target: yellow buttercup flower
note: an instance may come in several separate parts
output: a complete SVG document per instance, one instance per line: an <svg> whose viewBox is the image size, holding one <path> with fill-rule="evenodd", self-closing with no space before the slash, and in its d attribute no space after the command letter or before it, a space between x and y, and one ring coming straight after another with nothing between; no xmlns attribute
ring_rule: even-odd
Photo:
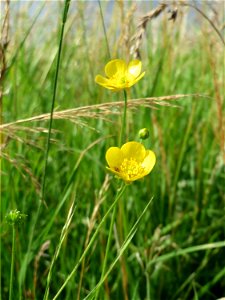
<svg viewBox="0 0 225 300"><path fill-rule="evenodd" d="M121 59L114 59L116 60L112 60L106 64L105 69L105 73L107 77L107 78L100 75L96 75L95 82L104 87L113 91L118 91L124 89L130 88L132 86L142 78L145 74L145 72L141 72L142 65L141 61L137 60L133 60L127 65L125 61Z"/></svg>
<svg viewBox="0 0 225 300"><path fill-rule="evenodd" d="M124 144L121 148L115 147L111 147L107 150L106 155L106 159L108 166L110 166L106 168L119 177L123 179L126 183L130 183L143 177L149 174L155 165L156 159L154 152L150 150L146 150L144 146L140 143L133 141Z"/></svg>

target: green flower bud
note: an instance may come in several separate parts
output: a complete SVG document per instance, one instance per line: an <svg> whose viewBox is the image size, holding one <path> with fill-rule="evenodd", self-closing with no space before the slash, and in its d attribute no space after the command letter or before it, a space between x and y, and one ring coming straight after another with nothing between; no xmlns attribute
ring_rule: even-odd
<svg viewBox="0 0 225 300"><path fill-rule="evenodd" d="M142 128L141 130L140 128L138 135L139 133L139 138L143 140L147 139L149 136L149 130L146 128Z"/></svg>
<svg viewBox="0 0 225 300"><path fill-rule="evenodd" d="M19 224L23 222L24 222L24 221L27 216L16 209L11 211L5 216L5 218L7 223L11 225Z"/></svg>

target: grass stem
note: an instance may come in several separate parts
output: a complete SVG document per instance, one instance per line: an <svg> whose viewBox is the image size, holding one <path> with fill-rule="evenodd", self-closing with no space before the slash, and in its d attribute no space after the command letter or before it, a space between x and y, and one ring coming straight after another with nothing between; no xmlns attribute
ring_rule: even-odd
<svg viewBox="0 0 225 300"><path fill-rule="evenodd" d="M51 109L47 140L46 149L44 161L44 167L42 181L40 198L38 204L38 205L32 226L31 231L30 238L28 244L28 249L24 260L25 270L28 263L28 257L30 254L31 247L33 239L35 229L40 212L42 204L44 200L45 189L46 181L46 174L48 157L50 146L50 141L52 126L53 118L53 114L56 96L58 80L60 62L61 58L62 46L63 43L64 29L66 23L68 11L69 10L70 0L65 0L63 15L62 23L59 41L58 54L57 58L55 75L54 80L53 92ZM20 290L23 281L25 278L25 273L27 272L24 272L23 278L20 278Z"/></svg>
<svg viewBox="0 0 225 300"><path fill-rule="evenodd" d="M119 146L121 146L126 140L126 121L127 117L126 119L127 111L127 93L125 89L124 92L124 109L123 113L122 126L120 135L120 139Z"/></svg>
<svg viewBox="0 0 225 300"><path fill-rule="evenodd" d="M100 281L102 280L105 274L106 266L108 258L109 251L111 243L113 228L115 222L115 218L117 209L117 205L115 205L113 211L111 219L111 221L108 236L107 244L106 248L105 255L103 263L102 271ZM96 291L95 298L95 300L97 300L99 295L100 290L100 286ZM116 197L117 197L119 190L118 191Z"/></svg>
<svg viewBox="0 0 225 300"><path fill-rule="evenodd" d="M60 288L57 293L52 300L56 300L63 290L67 284L73 276L77 270L79 266L83 260L86 256L88 252L93 244L103 224L105 223L106 219L114 207L117 205L118 201L124 193L127 185L125 183L119 190L115 199L113 203L108 210L97 227L95 232L92 237L86 248L71 272L67 277L63 284Z"/></svg>
<svg viewBox="0 0 225 300"><path fill-rule="evenodd" d="M12 247L11 262L10 279L9 296L9 300L12 300L13 299L12 295L13 289L13 285L14 271L14 267L15 251L15 226L13 223L12 230Z"/></svg>
<svg viewBox="0 0 225 300"><path fill-rule="evenodd" d="M105 40L107 49L107 51L109 59L111 59L110 48L109 49L109 44L107 36L105 22L104 23L104 18L102 10L101 2L102 1L98 0L98 3L100 11L101 19L103 27Z"/></svg>
<svg viewBox="0 0 225 300"><path fill-rule="evenodd" d="M70 2L72 0L65 0L62 25L61 30L59 43L58 54L56 65L55 77L54 79L53 94L52 101L49 124L47 141L45 157L44 161L45 161L42 184L41 191L41 201L45 200L44 199L45 190L46 176L47 165L48 157L50 146L50 140L52 127L53 119L53 114L55 103L57 88L58 82L58 78L60 62L61 56L63 39L65 23L66 23Z"/></svg>

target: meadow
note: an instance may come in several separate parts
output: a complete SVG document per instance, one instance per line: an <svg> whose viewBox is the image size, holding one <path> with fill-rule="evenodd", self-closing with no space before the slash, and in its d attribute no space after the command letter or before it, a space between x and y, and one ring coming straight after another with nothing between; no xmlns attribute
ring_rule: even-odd
<svg viewBox="0 0 225 300"><path fill-rule="evenodd" d="M0 94L1 182L1 273L0 300L44 299L81 300L87 299L112 300L216 300L225 297L225 209L225 142L224 125L225 63L224 59L225 5L223 1L169 1L160 3L156 1L18 1L3 0L1 4ZM111 147L119 147L129 141L136 141L155 153L156 163L149 174L128 184L107 169L106 152ZM143 77L130 88L113 91L97 84L94 77L99 74L104 75L105 64L114 59L122 59L128 62L138 59L142 64ZM139 132L143 127L148 129L150 137L141 141Z"/></svg>

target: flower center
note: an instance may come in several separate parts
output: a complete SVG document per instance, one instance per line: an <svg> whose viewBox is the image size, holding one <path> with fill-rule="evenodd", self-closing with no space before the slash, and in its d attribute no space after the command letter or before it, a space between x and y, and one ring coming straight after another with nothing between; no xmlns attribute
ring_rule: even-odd
<svg viewBox="0 0 225 300"><path fill-rule="evenodd" d="M144 169L139 162L136 161L136 159L132 158L129 159L125 158L122 163L120 167L122 173L126 174L130 178L132 178L143 173L144 171Z"/></svg>
<svg viewBox="0 0 225 300"><path fill-rule="evenodd" d="M114 75L111 79L118 84L126 84L127 83L127 79L126 76L121 76L121 74L118 74Z"/></svg>

